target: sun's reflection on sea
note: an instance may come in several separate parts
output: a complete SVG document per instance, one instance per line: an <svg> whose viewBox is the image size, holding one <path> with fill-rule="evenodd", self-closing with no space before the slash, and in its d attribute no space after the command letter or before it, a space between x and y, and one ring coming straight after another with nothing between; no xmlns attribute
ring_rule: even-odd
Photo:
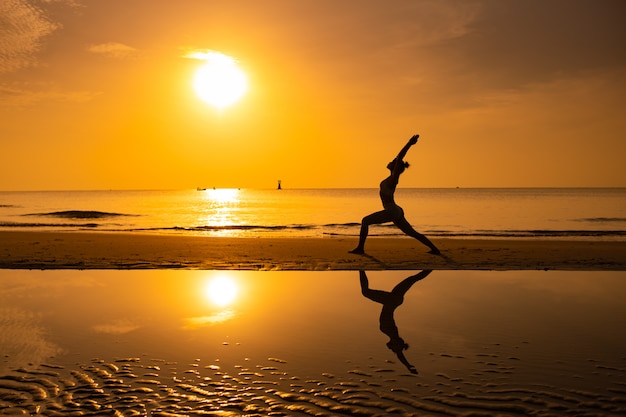
<svg viewBox="0 0 626 417"><path fill-rule="evenodd" d="M215 188L211 189L204 190L205 195L207 200L220 204L231 203L235 203L239 201L239 189L231 188Z"/></svg>
<svg viewBox="0 0 626 417"><path fill-rule="evenodd" d="M202 212L202 216L198 219L199 225L209 228L213 234L217 234L221 236L231 236L236 235L240 232L234 228L228 228L231 226L240 224L240 220L238 216L240 201L240 190L235 188L215 188L203 190L203 199L206 207Z"/></svg>

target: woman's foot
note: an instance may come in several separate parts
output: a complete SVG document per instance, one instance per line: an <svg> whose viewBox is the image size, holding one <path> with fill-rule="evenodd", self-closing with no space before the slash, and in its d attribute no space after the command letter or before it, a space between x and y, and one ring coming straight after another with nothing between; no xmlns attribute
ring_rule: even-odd
<svg viewBox="0 0 626 417"><path fill-rule="evenodd" d="M439 249L435 248L434 248L427 252L434 255L441 255L441 253Z"/></svg>
<svg viewBox="0 0 626 417"><path fill-rule="evenodd" d="M364 249L360 248L358 248L358 247L354 249L349 251L349 253L358 254L364 254Z"/></svg>

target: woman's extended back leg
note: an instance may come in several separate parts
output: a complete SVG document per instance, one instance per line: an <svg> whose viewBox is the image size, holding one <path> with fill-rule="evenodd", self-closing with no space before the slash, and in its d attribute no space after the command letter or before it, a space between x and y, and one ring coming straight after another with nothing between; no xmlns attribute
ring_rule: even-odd
<svg viewBox="0 0 626 417"><path fill-rule="evenodd" d="M439 249L424 235L416 231L404 217L398 219L394 219L393 222L399 229L409 236L415 238L423 244L431 249L431 253L438 254L440 253Z"/></svg>

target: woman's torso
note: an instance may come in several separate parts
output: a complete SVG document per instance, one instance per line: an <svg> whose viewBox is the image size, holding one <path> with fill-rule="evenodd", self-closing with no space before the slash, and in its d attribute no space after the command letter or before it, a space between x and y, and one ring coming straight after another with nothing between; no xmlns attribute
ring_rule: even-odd
<svg viewBox="0 0 626 417"><path fill-rule="evenodd" d="M383 180L380 184L380 189L379 194L384 208L388 208L392 207L397 206L394 199L394 195L397 183L397 178L396 180L393 176L389 176Z"/></svg>

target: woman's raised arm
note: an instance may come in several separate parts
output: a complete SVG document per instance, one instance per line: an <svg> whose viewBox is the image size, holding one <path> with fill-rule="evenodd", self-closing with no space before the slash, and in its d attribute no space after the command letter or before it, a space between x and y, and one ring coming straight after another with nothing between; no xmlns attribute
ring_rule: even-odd
<svg viewBox="0 0 626 417"><path fill-rule="evenodd" d="M411 137L407 143L401 150L396 158L398 161L402 161L404 157L410 148L412 146L417 143L419 136L420 135L416 134Z"/></svg>

